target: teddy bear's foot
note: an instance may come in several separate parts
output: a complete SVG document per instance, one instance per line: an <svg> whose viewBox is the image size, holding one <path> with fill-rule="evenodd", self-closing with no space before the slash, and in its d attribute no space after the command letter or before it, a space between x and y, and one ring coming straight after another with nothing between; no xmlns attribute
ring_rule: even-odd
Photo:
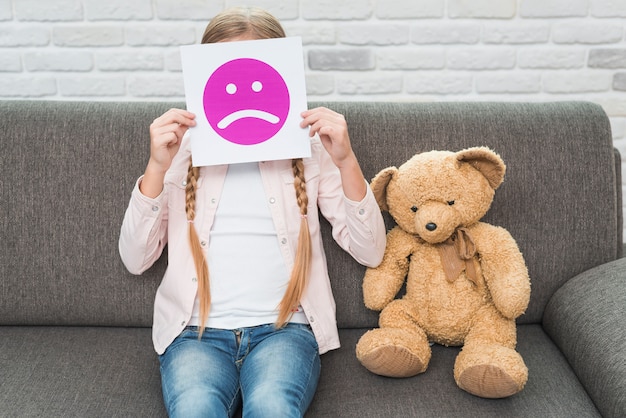
<svg viewBox="0 0 626 418"><path fill-rule="evenodd" d="M461 352L455 366L455 379L460 388L474 395L486 398L503 398L511 396L521 391L525 385L528 377L528 371L520 355L515 350L504 347L498 347L491 349L484 347L485 352L465 353Z"/></svg>
<svg viewBox="0 0 626 418"><path fill-rule="evenodd" d="M503 398L511 396L519 392L523 388L506 371L496 366L490 365L480 365L471 367L462 373L457 384L464 390L474 395L486 398Z"/></svg>
<svg viewBox="0 0 626 418"><path fill-rule="evenodd" d="M360 362L371 372L382 376L393 377L409 377L423 372L426 368L420 358L416 356L405 347L389 345L391 346L380 346L365 354L359 356Z"/></svg>
<svg viewBox="0 0 626 418"><path fill-rule="evenodd" d="M430 348L426 340L415 336L405 330L384 328L369 331L361 337L356 348L357 357L363 366L373 373L389 377L408 377L416 375L425 371L431 356Z"/></svg>

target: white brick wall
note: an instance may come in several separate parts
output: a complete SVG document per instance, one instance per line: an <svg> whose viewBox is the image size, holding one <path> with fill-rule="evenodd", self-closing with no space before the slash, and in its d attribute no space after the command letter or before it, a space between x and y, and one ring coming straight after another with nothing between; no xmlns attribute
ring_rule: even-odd
<svg viewBox="0 0 626 418"><path fill-rule="evenodd" d="M0 0L0 99L93 100L184 100L179 52L179 45L198 43L208 20L223 8L253 3L270 11L282 21L289 35L302 37L305 49L307 84L309 100L470 101L511 101L588 100L601 104L610 117L615 144L625 157L623 170L626 175L626 0L255 0L15 0Z"/></svg>

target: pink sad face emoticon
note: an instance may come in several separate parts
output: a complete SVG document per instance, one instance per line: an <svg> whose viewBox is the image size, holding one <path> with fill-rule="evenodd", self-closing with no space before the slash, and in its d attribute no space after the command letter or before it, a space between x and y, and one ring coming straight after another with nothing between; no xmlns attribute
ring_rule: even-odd
<svg viewBox="0 0 626 418"><path fill-rule="evenodd" d="M221 137L230 142L241 145L253 145L261 143L270 139L278 133L284 124L289 113L290 103L289 91L285 82L280 74L271 66L264 62L250 58L240 58L225 63L215 70L206 83L203 99L204 111L210 125Z"/></svg>

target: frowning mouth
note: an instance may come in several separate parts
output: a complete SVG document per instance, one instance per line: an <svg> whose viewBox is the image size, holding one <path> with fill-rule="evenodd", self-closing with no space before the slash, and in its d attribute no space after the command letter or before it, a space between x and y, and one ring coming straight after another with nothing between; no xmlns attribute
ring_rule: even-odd
<svg viewBox="0 0 626 418"><path fill-rule="evenodd" d="M245 109L243 110L236 111L226 116L218 122L217 127L220 129L225 129L234 122L244 118L254 118L261 119L272 124L276 124L280 122L280 118L275 115L271 113L259 110L251 109Z"/></svg>

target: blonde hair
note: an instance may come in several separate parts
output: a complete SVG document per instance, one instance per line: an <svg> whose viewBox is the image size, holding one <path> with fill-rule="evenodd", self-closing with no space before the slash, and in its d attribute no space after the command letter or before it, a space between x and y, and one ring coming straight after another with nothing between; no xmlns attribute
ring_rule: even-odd
<svg viewBox="0 0 626 418"><path fill-rule="evenodd" d="M276 18L264 10L256 8L242 8L229 9L215 16L209 23L206 28L201 41L203 44L220 42L246 34L250 34L257 39L261 39L282 38L286 36L283 28Z"/></svg>
<svg viewBox="0 0 626 418"><path fill-rule="evenodd" d="M311 257L311 241L307 218L308 198L306 192L306 185L304 173L304 165L302 159L293 159L292 166L296 199L300 209L301 221L298 242L294 264L286 290L282 299L278 306L278 316L276 322L276 327L282 327L289 321L293 313L298 307L307 283ZM213 43L220 42L247 34L256 39L265 39L286 37L282 27L275 17L261 9L251 8L233 8L220 13L211 20L202 36L202 43ZM199 335L202 335L210 310L211 298L208 265L194 225L197 181L200 171L190 160L186 188L186 211L189 228L189 242L197 274L200 315Z"/></svg>

